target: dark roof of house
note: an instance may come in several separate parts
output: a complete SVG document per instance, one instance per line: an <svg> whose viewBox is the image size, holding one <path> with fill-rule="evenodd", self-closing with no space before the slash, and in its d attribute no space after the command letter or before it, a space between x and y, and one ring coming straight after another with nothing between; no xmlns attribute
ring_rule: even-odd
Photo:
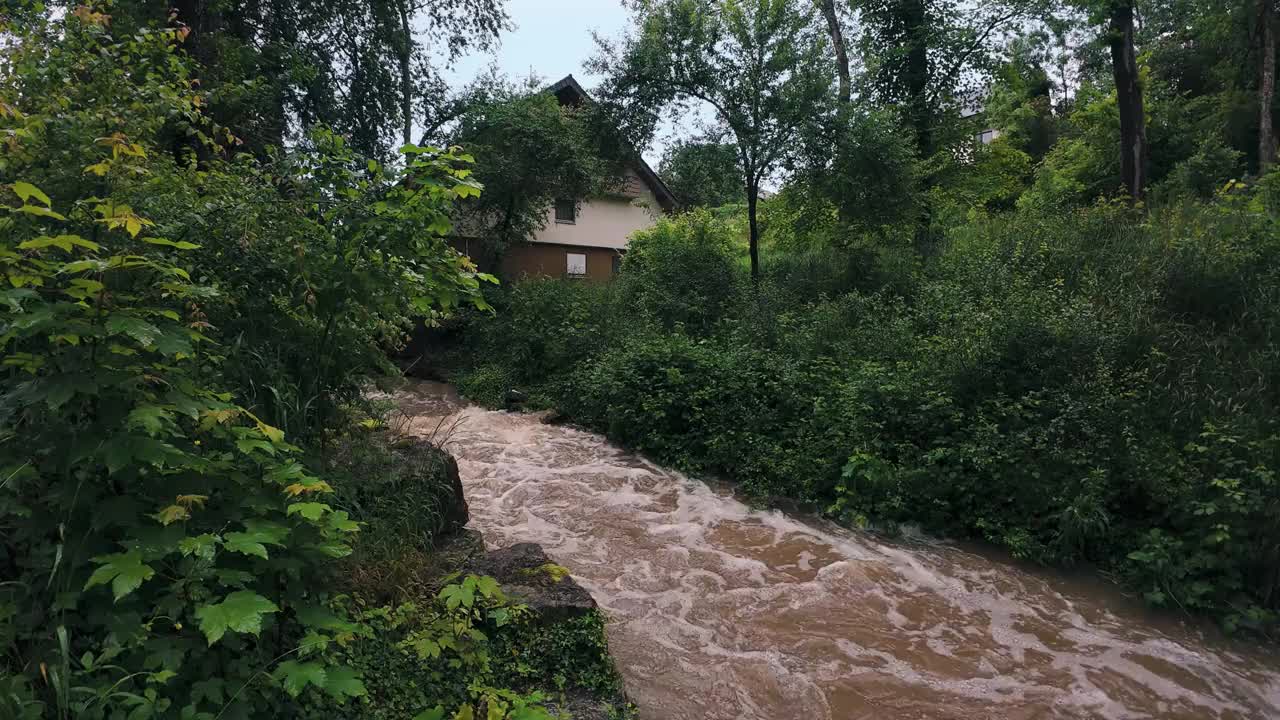
<svg viewBox="0 0 1280 720"><path fill-rule="evenodd" d="M665 183L637 152L634 165L637 173L653 193L666 212L671 212L677 204L673 194ZM555 95L561 105L578 105L591 102L590 95L571 74L548 87L547 91Z"/></svg>

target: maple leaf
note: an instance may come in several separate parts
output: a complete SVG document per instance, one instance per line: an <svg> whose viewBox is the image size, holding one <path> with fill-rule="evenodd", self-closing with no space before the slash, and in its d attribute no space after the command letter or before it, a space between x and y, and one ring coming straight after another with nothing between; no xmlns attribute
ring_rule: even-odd
<svg viewBox="0 0 1280 720"><path fill-rule="evenodd" d="M272 613L278 612L279 608L274 602L252 591L241 590L228 594L221 603L203 605L196 609L195 614L201 630L205 635L210 646L221 639L228 630L235 632L248 633L256 636L261 632L263 616Z"/></svg>
<svg viewBox="0 0 1280 720"><path fill-rule="evenodd" d="M116 602L134 591L154 575L154 570L143 562L140 551L134 551L97 557L92 560L100 564L86 583L84 590L110 582Z"/></svg>

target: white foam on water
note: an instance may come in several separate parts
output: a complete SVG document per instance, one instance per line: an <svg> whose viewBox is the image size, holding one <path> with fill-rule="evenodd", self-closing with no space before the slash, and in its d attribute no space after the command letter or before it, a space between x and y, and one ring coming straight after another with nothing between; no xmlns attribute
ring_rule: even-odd
<svg viewBox="0 0 1280 720"><path fill-rule="evenodd" d="M893 543L778 512L752 509L723 489L698 482L613 447L601 436L519 415L450 405L439 385L424 385L400 394L405 406L437 413L414 418L407 432L429 435L447 412L457 424L446 446L458 459L473 519L492 547L536 541L594 595L609 618L609 639L629 691L645 718L831 718L1135 718L1280 718L1280 661L1269 650L1209 637L1166 620L1153 620L1109 589L1094 583L1082 589L1047 571L1033 574L972 552L916 540Z"/></svg>

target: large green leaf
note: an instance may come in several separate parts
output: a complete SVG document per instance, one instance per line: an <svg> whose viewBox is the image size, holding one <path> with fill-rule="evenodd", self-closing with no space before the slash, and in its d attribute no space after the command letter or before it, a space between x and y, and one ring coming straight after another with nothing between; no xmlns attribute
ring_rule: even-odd
<svg viewBox="0 0 1280 720"><path fill-rule="evenodd" d="M217 544L221 541L217 536L206 533L198 536L183 538L179 543L179 549L184 556L193 556L205 560L212 560L215 556Z"/></svg>
<svg viewBox="0 0 1280 720"><path fill-rule="evenodd" d="M498 582L494 578L487 576L476 576L476 588L483 597L487 598L491 598L498 594L500 587Z"/></svg>
<svg viewBox="0 0 1280 720"><path fill-rule="evenodd" d="M42 236L20 243L18 247L23 250L37 250L52 247L56 247L66 252L71 252L76 247L81 247L93 251L101 249L100 245L76 235L66 234L55 236Z"/></svg>
<svg viewBox="0 0 1280 720"><path fill-rule="evenodd" d="M151 437L131 435L119 435L111 438L104 443L100 451L110 473L114 473L140 463L144 463L158 467L180 465L189 458L186 454L169 444Z"/></svg>
<svg viewBox="0 0 1280 720"><path fill-rule="evenodd" d="M199 245L185 241L173 241L162 238L144 238L143 242L154 245L159 245L171 247L181 250L190 250L199 249Z"/></svg>
<svg viewBox="0 0 1280 720"><path fill-rule="evenodd" d="M352 550L351 546L344 543L333 541L327 541L306 546L325 556L336 559L345 557L351 554Z"/></svg>
<svg viewBox="0 0 1280 720"><path fill-rule="evenodd" d="M475 601L476 580L474 576L469 576L460 584L447 585L438 592L438 597L446 602L447 609L454 610L460 605L471 608Z"/></svg>
<svg viewBox="0 0 1280 720"><path fill-rule="evenodd" d="M251 591L242 590L228 594L221 603L199 606L195 612L201 630L205 635L210 646L221 639L228 630L256 635L261 632L263 615L279 612L278 606L269 599Z"/></svg>
<svg viewBox="0 0 1280 720"><path fill-rule="evenodd" d="M355 532L360 530L361 523L350 519L349 514L345 511L335 511L330 513L327 522L330 529L340 532Z"/></svg>
<svg viewBox="0 0 1280 720"><path fill-rule="evenodd" d="M292 696L297 697L307 685L313 685L319 688L325 688L328 677L324 666L317 662L299 662L290 660L282 663L272 675L281 682L285 690Z"/></svg>
<svg viewBox="0 0 1280 720"><path fill-rule="evenodd" d="M359 672L348 666L329 667L326 672L327 676L324 688L329 694L340 702L344 702L346 698L365 696L367 692Z"/></svg>
<svg viewBox="0 0 1280 720"><path fill-rule="evenodd" d="M155 436L167 427L172 418L172 413L170 409L157 405L140 405L132 410L127 419L129 426L140 429L151 436Z"/></svg>
<svg viewBox="0 0 1280 720"><path fill-rule="evenodd" d="M290 530L288 527L268 521L252 519L244 522L245 531L227 533L224 537L224 546L227 550L247 555L259 556L264 559L268 558L267 545L280 546Z"/></svg>
<svg viewBox="0 0 1280 720"><path fill-rule="evenodd" d="M308 520L315 521L319 520L325 513L332 509L329 505L321 503L306 502L304 503L295 503L288 506L287 511L287 515L291 516L297 514Z"/></svg>
<svg viewBox="0 0 1280 720"><path fill-rule="evenodd" d="M178 356L190 356L193 351L191 340L185 330L171 328L161 333L154 339L154 348L162 354L169 357Z"/></svg>
<svg viewBox="0 0 1280 720"><path fill-rule="evenodd" d="M46 194L33 184L19 180L11 185L12 190L25 202L34 197L47 207L51 205L51 200Z"/></svg>
<svg viewBox="0 0 1280 720"><path fill-rule="evenodd" d="M113 314L106 320L106 328L109 333L115 335L126 335L132 338L144 347L151 347L162 333L157 327L142 319L122 314Z"/></svg>
<svg viewBox="0 0 1280 720"><path fill-rule="evenodd" d="M66 217L47 208L33 205L24 205L15 209L15 211L42 217L48 217L53 219L65 221Z"/></svg>
<svg viewBox="0 0 1280 720"><path fill-rule="evenodd" d="M143 562L140 551L131 551L126 553L120 553L94 558L100 565L91 576L85 586L86 590L101 584L111 583L115 600L118 601L141 586L143 582L154 576L154 570Z"/></svg>

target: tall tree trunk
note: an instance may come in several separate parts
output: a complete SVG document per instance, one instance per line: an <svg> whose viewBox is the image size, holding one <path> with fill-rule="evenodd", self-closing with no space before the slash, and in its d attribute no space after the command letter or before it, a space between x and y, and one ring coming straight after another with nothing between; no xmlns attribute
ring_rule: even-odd
<svg viewBox="0 0 1280 720"><path fill-rule="evenodd" d="M284 147L288 119L286 81L286 47L292 45L293 38L287 37L288 18L283 15L279 2L254 2L255 11L252 17L260 23L263 42L259 64L263 76L269 79L271 96L262 109L263 117L259 136L255 138L258 152L267 146Z"/></svg>
<svg viewBox="0 0 1280 720"><path fill-rule="evenodd" d="M921 157L927 157L932 154L932 124L933 120L929 97L930 70L928 52L928 17L925 0L905 0L902 9L902 20L905 27L907 50L905 61L906 67L904 78L908 95L907 101L911 124L916 133L916 138Z"/></svg>
<svg viewBox="0 0 1280 720"><path fill-rule="evenodd" d="M177 22L184 24L191 30L185 41L184 45L188 54L200 61L208 59L201 56L205 45L204 40L205 20L203 4L200 0L175 0L172 7L175 12Z"/></svg>
<svg viewBox="0 0 1280 720"><path fill-rule="evenodd" d="M1143 200L1147 178L1147 146L1143 98L1134 43L1134 0L1113 0L1109 38L1120 119L1122 178L1132 202Z"/></svg>
<svg viewBox="0 0 1280 720"><path fill-rule="evenodd" d="M759 235L757 215L757 206L759 194L759 183L753 179L749 180L746 187L747 197L749 232L749 249L751 276L753 283L758 283L760 271L759 258Z"/></svg>
<svg viewBox="0 0 1280 720"><path fill-rule="evenodd" d="M1259 90L1259 174L1265 173L1274 161L1277 149L1272 114L1275 89L1276 54L1274 0L1259 0L1259 14L1260 52L1261 56Z"/></svg>
<svg viewBox="0 0 1280 720"><path fill-rule="evenodd" d="M825 17L836 58L836 67L839 79L839 99L842 104L848 104L851 99L851 88L850 67L846 45L836 9L835 0L818 0L821 11Z"/></svg>
<svg viewBox="0 0 1280 720"><path fill-rule="evenodd" d="M413 42L413 37L408 6L408 0L401 0L397 3L401 24L401 41L399 45L399 66L401 78L401 83L403 124L403 141L405 145L413 143L412 133L413 119L413 88L411 66Z"/></svg>

